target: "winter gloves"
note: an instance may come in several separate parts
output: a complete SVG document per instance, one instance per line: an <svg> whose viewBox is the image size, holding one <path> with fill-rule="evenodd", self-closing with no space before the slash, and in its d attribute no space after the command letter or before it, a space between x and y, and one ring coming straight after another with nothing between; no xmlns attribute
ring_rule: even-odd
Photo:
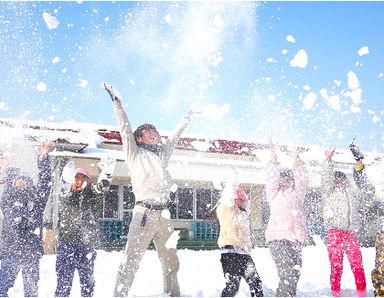
<svg viewBox="0 0 384 298"><path fill-rule="evenodd" d="M364 155L363 154L360 150L358 146L356 145L354 141L356 140L353 140L349 146L350 150L351 151L353 155L355 160L358 161L364 159Z"/></svg>
<svg viewBox="0 0 384 298"><path fill-rule="evenodd" d="M116 163L116 159L115 159L111 157L106 157L108 158L103 158L98 164L98 165L101 170L101 172L98 179L101 183L106 184L109 182L107 181L111 181L114 170Z"/></svg>
<svg viewBox="0 0 384 298"><path fill-rule="evenodd" d="M104 181L109 181L112 179L112 175L116 164L116 160L112 157L108 157L101 159L102 160L98 163L99 169L100 167L101 172L98 179L101 183L104 183ZM68 184L72 184L75 180L75 178L76 174L80 173L86 176L90 179L89 174L88 172L84 173L83 173L79 170L84 170L82 169L76 169L73 161L69 161L65 166L62 172L62 180Z"/></svg>
<svg viewBox="0 0 384 298"><path fill-rule="evenodd" d="M75 180L76 173L75 166L75 165L73 161L71 161L67 163L63 169L62 174L62 180L67 183L72 184Z"/></svg>
<svg viewBox="0 0 384 298"><path fill-rule="evenodd" d="M193 109L189 110L185 116L185 120L186 118L189 122L190 121L202 114L202 111L198 109Z"/></svg>

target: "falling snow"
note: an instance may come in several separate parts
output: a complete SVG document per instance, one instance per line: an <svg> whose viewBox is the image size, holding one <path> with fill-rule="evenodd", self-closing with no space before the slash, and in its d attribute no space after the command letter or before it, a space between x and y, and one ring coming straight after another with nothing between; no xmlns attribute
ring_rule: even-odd
<svg viewBox="0 0 384 298"><path fill-rule="evenodd" d="M293 67L306 68L306 67L308 63L308 56L305 50L301 49L295 54L294 58L290 61L290 65Z"/></svg>
<svg viewBox="0 0 384 298"><path fill-rule="evenodd" d="M49 30L56 29L60 23L56 18L57 17L52 16L48 13L44 12L43 15L44 20Z"/></svg>

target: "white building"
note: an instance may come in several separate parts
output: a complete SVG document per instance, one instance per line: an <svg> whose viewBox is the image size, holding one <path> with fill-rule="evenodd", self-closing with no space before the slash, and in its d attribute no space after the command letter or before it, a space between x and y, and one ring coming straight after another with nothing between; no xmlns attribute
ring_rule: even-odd
<svg viewBox="0 0 384 298"><path fill-rule="evenodd" d="M220 192L221 183L227 180L235 167L241 186L250 196L252 205L251 222L255 244L264 245L264 234L267 218L264 187L265 181L265 166L269 158L268 142L260 143L220 139L205 139L185 136L181 138L170 161L169 170L175 184L171 196L172 205L170 209L176 229L182 230L181 237L188 240L215 240L217 229L210 230L211 224L196 224L203 221L207 214L216 203ZM97 164L100 159L107 156L115 157L117 162L110 191L104 200L103 209L102 232L106 240L121 239L123 243L129 228L129 224L135 201L130 184L130 170L124 162L121 140L117 127L79 123L69 123L57 124L6 119L0 119L0 149L9 152L12 157L14 165L23 169L36 178L36 149L43 140L49 141L52 149L51 155L54 174L54 188L51 199L46 209L45 221L55 224L57 219L57 197L56 192L62 167L70 160L74 161L76 166L88 169L96 180L99 172ZM319 194L321 166L323 161L325 148L300 147L301 157L306 163L309 172L310 184L307 201L307 217L310 230L318 232L322 231L321 222L321 198ZM334 158L337 169L345 172L352 179L353 158L349 151L337 150ZM292 167L291 160L284 152L288 147L280 146L279 158L283 165ZM384 158L383 154L367 153L366 163L378 156ZM167 134L160 133L165 139Z"/></svg>

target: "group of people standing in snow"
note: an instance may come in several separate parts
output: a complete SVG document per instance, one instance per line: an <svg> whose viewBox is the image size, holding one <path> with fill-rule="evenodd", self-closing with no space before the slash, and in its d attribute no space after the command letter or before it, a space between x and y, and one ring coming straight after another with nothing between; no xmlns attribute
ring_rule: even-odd
<svg viewBox="0 0 384 298"><path fill-rule="evenodd" d="M334 163L332 159L336 149L328 149L325 153L322 175L321 188L323 200L323 216L328 254L331 269L330 284L333 296L337 297L341 296L341 278L343 270L343 262L344 252L347 256L354 276L358 296L366 296L366 282L360 245L358 241L358 233L364 229L364 223L368 217L379 216L376 244L376 254L375 267L371 275L375 296L384 296L384 232L382 224L384 217L384 203L367 176L363 162L364 156L352 141L350 148L356 162L353 171L354 183L349 181L345 173L334 170ZM309 243L304 206L305 197L307 193L308 175L304 164L301 160L297 149L287 153L293 158L293 169L282 168L277 157L275 144L270 140L271 157L266 170L266 195L270 208L270 214L267 228L265 232L265 238L278 273L279 281L275 294L279 297L295 297L302 264L302 248ZM249 213L249 202L247 197L240 188L236 190L236 184L228 184L223 191L217 207L217 214L221 228L218 243L223 250L221 259L227 283L221 296L233 296L237 294L241 276L249 283L251 296L262 296L261 280L257 272L253 261L249 254L250 244L249 222L243 218ZM230 267L232 271L226 270Z"/></svg>
<svg viewBox="0 0 384 298"><path fill-rule="evenodd" d="M13 287L18 273L22 271L24 290L24 297L34 297L38 296L40 260L44 253L42 237L43 227L43 214L52 188L52 176L51 161L49 155L49 144L43 142L38 149L38 182L34 186L32 177L17 168L10 166L12 160L6 155L0 157L1 182L5 185L0 205L3 216L3 228L1 232L0 246L0 297L8 296L8 289ZM75 269L79 272L82 297L93 296L95 282L93 277L94 263L96 256L95 248L99 241L99 221L101 217L102 203L102 196L109 186L111 181L115 160L107 157L98 164L102 171L96 184L92 181L91 176L87 170L80 168L75 169L73 162L69 162L63 169L59 191L60 203L58 234L59 243L56 260L57 286L54 296L61 297L66 297L70 295Z"/></svg>
<svg viewBox="0 0 384 298"><path fill-rule="evenodd" d="M176 249L165 245L174 230L167 206L172 182L168 169L169 160L182 133L196 113L189 112L171 136L163 143L155 127L150 124L143 124L133 131L122 104L121 95L111 86L105 83L104 87L111 98L120 130L126 161L130 170L132 186L136 201L124 251L124 256L118 270L113 295L119 297L128 295L141 260L149 244L153 239L163 270L164 294L171 296L181 296L177 276L179 265ZM42 243L43 213L52 186L51 167L48 153L49 145L43 143L38 152L39 179L37 185L33 186L32 179L18 169L10 167L10 159L6 157L0 158L0 169L5 185L1 205L4 216L4 226L1 237L0 296L5 296L14 284L18 272L22 270L25 296L38 296L39 263L43 253ZM110 186L116 161L110 157L99 162L100 173L96 184L86 169L76 168L73 162L67 163L63 168L59 193L58 248L56 263L57 283L55 296L66 297L70 295L75 269L79 273L82 296L94 296L94 265L99 237L102 197ZM357 237L363 218L378 211L382 217L383 206L375 198L375 189L364 172L363 155L353 143L350 147L356 162L353 172L354 183L348 181L344 172L334 171L332 159L336 149L326 150L321 187L324 203L324 224L331 271L330 280L333 296L341 296L340 284L343 267L343 254L347 254L355 279L357 289L361 295L365 295L366 283L360 248ZM293 169L282 168L277 158L276 145L270 140L271 157L266 170L266 194L270 207L270 216L265 235L266 241L278 272L279 280L276 296L295 296L302 263L302 250L309 240L304 209L304 202L308 184L308 174L297 149L287 153L293 158ZM221 262L226 284L221 296L229 297L238 294L241 278L245 279L249 286L251 296L263 296L262 282L250 253L252 248L249 223L250 200L235 180L226 182L215 210L220 226L218 244L222 251ZM378 232L376 265L372 275L376 296L384 296L384 234Z"/></svg>

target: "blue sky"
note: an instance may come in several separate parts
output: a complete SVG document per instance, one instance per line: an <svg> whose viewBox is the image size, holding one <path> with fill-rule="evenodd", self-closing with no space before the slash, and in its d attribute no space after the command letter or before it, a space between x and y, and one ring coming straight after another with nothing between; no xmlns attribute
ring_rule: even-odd
<svg viewBox="0 0 384 298"><path fill-rule="evenodd" d="M349 142L355 137L363 150L384 152L384 18L384 2L139 2L0 2L0 117L55 122L72 121L116 125L112 107L107 95L101 87L101 82L105 81L117 87L122 95L131 124L135 127L145 122L153 123L162 131L171 131L190 107L205 110L203 117L195 120L186 132L193 135L267 142L270 137L283 144L330 146L347 149Z"/></svg>

